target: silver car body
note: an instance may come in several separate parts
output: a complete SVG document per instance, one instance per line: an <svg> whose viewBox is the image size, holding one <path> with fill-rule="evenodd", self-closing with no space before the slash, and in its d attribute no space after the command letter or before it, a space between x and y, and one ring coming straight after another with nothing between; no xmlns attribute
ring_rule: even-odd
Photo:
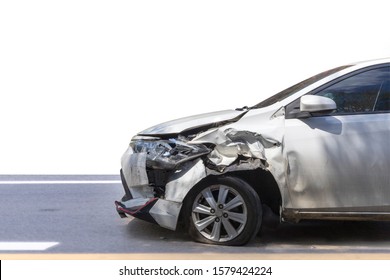
<svg viewBox="0 0 390 280"><path fill-rule="evenodd" d="M133 138L132 143L122 157L122 177L128 196L116 204L119 214L135 216L145 210L154 222L165 228L176 229L183 204L187 195L192 188L207 177L248 170L261 170L271 174L276 183L280 197L279 206L279 213L282 220L297 221L304 219L390 219L390 112L347 114L326 114L314 117L304 116L293 117L288 111L290 104L326 85L363 69L381 66L389 67L390 59L351 64L302 87L288 96L261 108L222 111L185 118L157 125L141 132ZM140 142L154 143L160 141L163 146L170 141L190 151L188 158L183 156L167 169L174 170L164 174L164 162L157 168L166 176L158 194L148 172L148 161L164 156L170 148L154 155L150 150L155 148L152 143L149 148L135 150L135 143Z"/></svg>

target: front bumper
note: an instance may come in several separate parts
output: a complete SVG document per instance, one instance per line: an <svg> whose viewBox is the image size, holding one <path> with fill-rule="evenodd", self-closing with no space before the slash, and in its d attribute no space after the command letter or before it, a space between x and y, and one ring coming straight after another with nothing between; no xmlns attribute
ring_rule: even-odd
<svg viewBox="0 0 390 280"><path fill-rule="evenodd" d="M160 225L162 227L175 230L177 226L182 205L185 198L190 189L202 179L206 177L206 171L202 159L197 159L183 163L180 168L172 172L164 173L164 170L155 170L147 169L146 164L146 153L135 153L130 146L122 157L122 163L121 178L125 194L121 200L115 202L118 214L122 217L132 216L138 218Z"/></svg>
<svg viewBox="0 0 390 280"><path fill-rule="evenodd" d="M121 168L120 173L122 184L125 194L120 202L115 200L116 209L121 218L125 218L129 215L153 223L157 223L153 217L149 213L151 209L155 204L157 202L157 198L138 198L134 199L128 186L122 170Z"/></svg>
<svg viewBox="0 0 390 280"><path fill-rule="evenodd" d="M151 197L148 195L141 196L140 187L135 186L129 187L126 180L121 169L122 184L125 194L121 200L122 201L115 201L116 209L121 218L125 218L129 216L141 219L145 221L153 223L172 230L176 229L177 224L181 209L182 203L171 201L156 197Z"/></svg>

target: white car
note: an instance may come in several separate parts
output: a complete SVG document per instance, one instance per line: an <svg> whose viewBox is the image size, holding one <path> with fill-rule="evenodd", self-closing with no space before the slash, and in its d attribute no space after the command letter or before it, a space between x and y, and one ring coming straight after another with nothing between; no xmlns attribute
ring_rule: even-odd
<svg viewBox="0 0 390 280"><path fill-rule="evenodd" d="M207 243L226 245L242 245L251 240L258 232L262 222L263 208L265 204L284 221L297 222L304 219L371 220L390 220L390 58L342 66L319 74L287 89L249 108L221 111L184 118L160 124L145 130L134 136L122 159L121 174L125 195L115 206L122 217L133 216L175 231L180 221L184 224L194 240Z"/></svg>

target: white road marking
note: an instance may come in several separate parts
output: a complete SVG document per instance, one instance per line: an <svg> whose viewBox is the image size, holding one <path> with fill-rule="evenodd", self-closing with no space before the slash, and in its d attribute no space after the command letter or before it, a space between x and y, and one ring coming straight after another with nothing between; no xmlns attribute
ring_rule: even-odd
<svg viewBox="0 0 390 280"><path fill-rule="evenodd" d="M44 180L40 181L0 181L0 185L20 185L29 184L33 185L40 184L118 184L122 182L119 180L89 180L77 180L59 181L61 180L49 181Z"/></svg>
<svg viewBox="0 0 390 280"><path fill-rule="evenodd" d="M59 242L0 242L0 251L44 251L50 248L59 244Z"/></svg>

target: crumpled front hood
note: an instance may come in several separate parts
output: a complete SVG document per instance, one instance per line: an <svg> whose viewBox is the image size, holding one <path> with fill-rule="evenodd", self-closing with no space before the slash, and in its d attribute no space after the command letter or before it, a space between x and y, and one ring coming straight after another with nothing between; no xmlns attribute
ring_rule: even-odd
<svg viewBox="0 0 390 280"><path fill-rule="evenodd" d="M157 135L166 135L179 134L185 131L208 126L216 125L220 123L239 120L238 119L248 111L230 110L224 110L220 111L202 114L191 116L170 121L156 125L145 130L140 132L138 135L146 135L150 136Z"/></svg>

